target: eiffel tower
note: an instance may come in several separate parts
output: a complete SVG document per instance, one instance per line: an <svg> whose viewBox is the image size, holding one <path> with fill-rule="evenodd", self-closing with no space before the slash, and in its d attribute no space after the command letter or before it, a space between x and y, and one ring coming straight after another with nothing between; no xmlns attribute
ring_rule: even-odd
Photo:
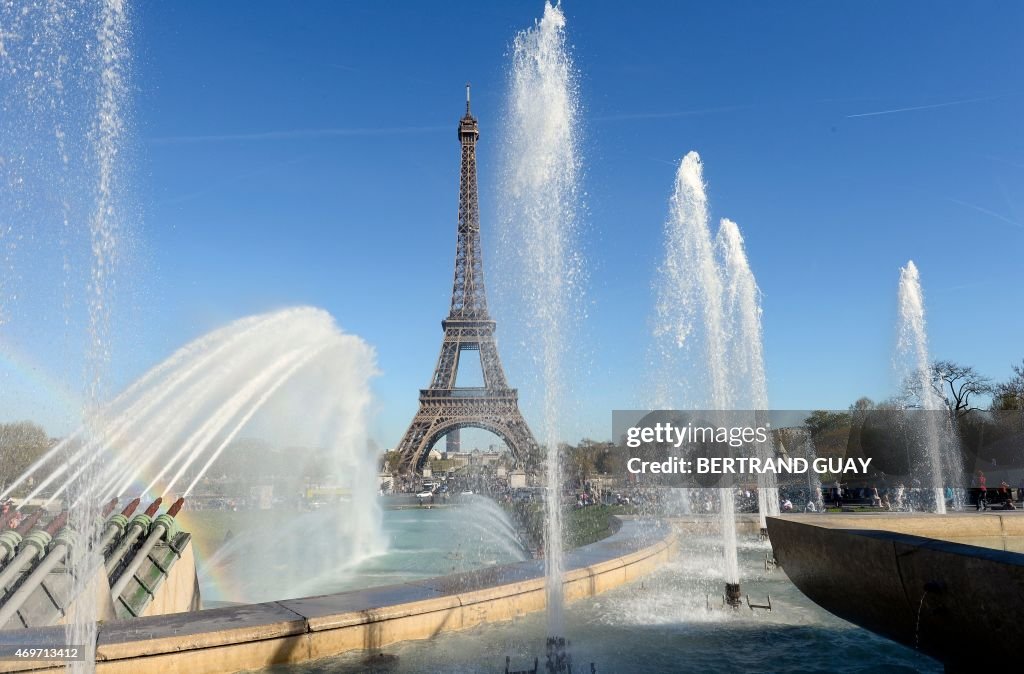
<svg viewBox="0 0 1024 674"><path fill-rule="evenodd" d="M479 135L477 120L470 113L470 88L466 86L466 112L459 122L458 135L461 146L461 170L456 255L451 307L448 317L442 321L444 337L430 386L420 391L418 411L396 449L399 455L399 472L406 474L421 471L431 448L441 437L448 435L448 447L458 446L460 429L471 427L489 431L502 438L519 466L537 444L519 409L517 390L509 387L498 353L494 336L496 325L488 313L482 267L476 164L476 145ZM456 381L461 355L467 351L478 352L483 378L483 387L456 387Z"/></svg>

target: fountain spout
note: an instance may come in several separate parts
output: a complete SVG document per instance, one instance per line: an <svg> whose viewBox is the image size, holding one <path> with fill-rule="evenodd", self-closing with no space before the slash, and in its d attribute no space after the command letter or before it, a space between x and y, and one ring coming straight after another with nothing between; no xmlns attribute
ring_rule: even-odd
<svg viewBox="0 0 1024 674"><path fill-rule="evenodd" d="M2 562L10 556L12 556L20 545L25 535L35 527L46 510L40 508L31 515L27 517L15 528L6 530L0 534L0 562Z"/></svg>
<svg viewBox="0 0 1024 674"><path fill-rule="evenodd" d="M112 574L132 547L144 533L149 531L155 516L162 502L162 497L157 497L144 512L133 519L117 546L105 560L105 569L108 575ZM114 539L113 535L107 543L109 545ZM137 505L138 499L132 502Z"/></svg>
<svg viewBox="0 0 1024 674"><path fill-rule="evenodd" d="M140 504L141 500L137 497L126 506L123 511L107 520L104 533L97 547L97 549L105 553L116 538L122 535L125 531L128 525L128 519Z"/></svg>
<svg viewBox="0 0 1024 674"><path fill-rule="evenodd" d="M131 561L120 574L111 589L111 596L115 598L119 597L142 563L148 556L150 552L161 539L169 540L177 533L178 529L174 519L184 504L184 497L179 497L166 513L157 517L144 544L140 548Z"/></svg>
<svg viewBox="0 0 1024 674"><path fill-rule="evenodd" d="M38 558L44 557L55 534L66 525L68 517L68 511L62 511L43 529L36 529L25 537L17 555L0 573L0 591L12 586L21 573Z"/></svg>

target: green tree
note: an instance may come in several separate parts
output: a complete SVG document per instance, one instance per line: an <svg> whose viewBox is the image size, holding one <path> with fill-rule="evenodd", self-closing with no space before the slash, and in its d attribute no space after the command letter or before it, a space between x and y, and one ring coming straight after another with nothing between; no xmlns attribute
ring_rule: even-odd
<svg viewBox="0 0 1024 674"><path fill-rule="evenodd" d="M1005 411L1024 410L1024 360L1021 365L1012 365L1013 376L1008 380L994 386L991 408L994 411Z"/></svg>
<svg viewBox="0 0 1024 674"><path fill-rule="evenodd" d="M813 439L817 442L824 434L841 429L848 429L850 422L850 415L846 413L841 413L824 410L815 410L804 421L804 425L811 434Z"/></svg>
<svg viewBox="0 0 1024 674"><path fill-rule="evenodd" d="M42 427L29 421L19 421L11 423L0 424L0 485L8 484L17 478L34 462L38 459L52 446L52 442Z"/></svg>

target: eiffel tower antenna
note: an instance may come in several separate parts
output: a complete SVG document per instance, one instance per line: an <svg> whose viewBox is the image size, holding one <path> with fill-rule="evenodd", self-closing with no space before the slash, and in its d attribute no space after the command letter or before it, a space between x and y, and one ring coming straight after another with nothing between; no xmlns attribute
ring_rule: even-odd
<svg viewBox="0 0 1024 674"><path fill-rule="evenodd" d="M399 471L405 473L420 472L432 447L441 437L448 436L449 450L459 446L459 431L464 428L479 428L493 433L503 440L519 466L536 446L536 441L519 409L517 390L509 387L498 353L495 338L496 323L488 314L481 252L476 160L476 143L479 137L478 123L470 111L470 86L466 84L466 114L459 120L458 133L461 149L461 163L456 252L452 296L449 314L441 323L444 334L440 352L429 387L420 391L418 411L396 449L399 456ZM466 351L478 353L483 376L483 387L456 387L456 380L461 355Z"/></svg>

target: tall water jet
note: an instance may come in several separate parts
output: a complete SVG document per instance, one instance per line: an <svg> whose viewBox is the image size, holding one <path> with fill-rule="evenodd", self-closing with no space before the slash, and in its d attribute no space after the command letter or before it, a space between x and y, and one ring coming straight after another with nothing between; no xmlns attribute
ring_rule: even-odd
<svg viewBox="0 0 1024 674"><path fill-rule="evenodd" d="M738 408L753 410L757 418L750 420L760 428L766 424L766 413L769 408L762 338L760 292L750 267L738 225L730 219L722 218L717 238L724 267L725 289L725 308L732 324L729 333L731 390L737 392L737 399L746 391L746 396L733 402ZM766 534L766 516L779 514L777 478L774 473L758 473L758 509L762 533ZM770 440L758 444L757 450L760 457L766 459L774 455Z"/></svg>
<svg viewBox="0 0 1024 674"><path fill-rule="evenodd" d="M504 148L502 257L517 276L517 297L531 341L525 346L534 357L543 412L539 436L546 450L547 487L545 553L549 634L559 637L563 631L562 572L563 568L561 495L563 478L559 449L569 388L564 369L572 325L581 314L582 268L577 243L580 174L579 137L579 106L576 76L566 43L566 19L560 7L547 1L542 18L532 27L519 33L513 41Z"/></svg>
<svg viewBox="0 0 1024 674"><path fill-rule="evenodd" d="M709 228L708 204L700 157L692 151L684 156L678 169L665 230L665 259L660 268L657 289L655 336L659 343L661 364L656 370L674 381L663 381L659 387L671 397L673 407L722 411L732 409L733 401L726 364L727 342L722 272L716 259L714 243ZM738 585L739 575L736 541L734 492L732 488L719 488L719 494L725 582L729 585ZM690 347L695 341L699 347L691 351Z"/></svg>
<svg viewBox="0 0 1024 674"><path fill-rule="evenodd" d="M119 243L121 195L118 183L122 171L120 156L125 131L124 110L128 98L126 72L129 55L127 47L129 25L125 0L102 0L98 9L96 37L97 47L98 84L96 98L97 113L91 135L97 175L94 190L94 208L89 224L92 259L89 288L89 341L86 351L86 424L92 426L94 414L105 400L104 383L111 352L110 311ZM99 475L96 470L90 470L84 477L82 493L78 496L78 506L71 511L71 525L84 541L84 554L70 556L74 576L73 595L77 596L75 618L68 625L68 643L85 644L86 660L75 663L71 671L92 671L94 659L98 610L96 593L89 591L90 571L98 566L101 558L95 549L102 532L102 520L97 510L100 500L89 493Z"/></svg>
<svg viewBox="0 0 1024 674"><path fill-rule="evenodd" d="M927 339L924 299L919 272L913 261L908 261L906 267L901 268L898 295L898 342L895 365L902 382L908 384L918 397L922 419L919 429L923 436L927 477L933 489L935 503L933 508L934 512L942 514L946 512L944 484L960 487L962 468L958 457L952 448L944 449L948 437L938 411L946 410L945 402L934 388ZM951 464L944 470L943 461L944 453Z"/></svg>
<svg viewBox="0 0 1024 674"><path fill-rule="evenodd" d="M125 144L125 112L130 99L127 83L129 21L124 0L91 0L87 2L54 1L4 4L0 9L0 71L4 93L0 118L0 182L6 190L0 202L0 263L5 267L0 276L0 320L13 335L25 329L14 320L16 299L32 307L34 320L64 325L64 334L22 336L28 340L64 339L59 352L77 355L79 336L84 335L83 358L66 363L50 363L51 368L65 367L67 389L84 393L82 409L67 409L68 415L90 420L104 400L103 384L111 351L111 306L120 250ZM95 562L91 548L97 535L98 500L86 499L73 511L69 523L81 542L71 559L72 576L85 583L85 567ZM83 602L68 627L68 642L83 645L86 661L73 663L72 670L90 669L95 639L94 608ZM78 483L88 484L93 474L84 470ZM63 311L59 318L47 315L55 305ZM56 289L64 302L50 302ZM51 279L59 279L60 289L50 288ZM84 387L71 383L84 374Z"/></svg>
<svg viewBox="0 0 1024 674"><path fill-rule="evenodd" d="M809 492L808 503L813 503L816 512L825 512L821 481L819 474L814 470L807 471ZM816 448L812 434L805 431L803 435L803 442L804 456L811 465L817 459Z"/></svg>

